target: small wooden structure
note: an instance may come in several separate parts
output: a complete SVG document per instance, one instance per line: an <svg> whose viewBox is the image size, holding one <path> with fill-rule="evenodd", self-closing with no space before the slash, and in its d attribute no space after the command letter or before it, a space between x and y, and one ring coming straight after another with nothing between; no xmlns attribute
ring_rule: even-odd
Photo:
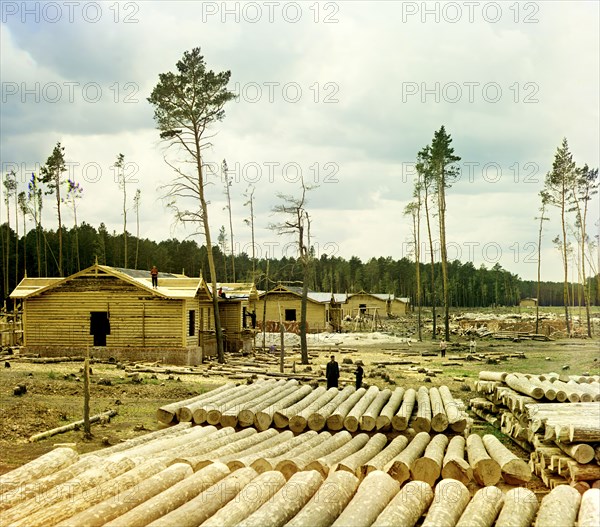
<svg viewBox="0 0 600 527"><path fill-rule="evenodd" d="M538 302L537 298L525 298L520 300L519 306L522 307L536 307Z"/></svg>
<svg viewBox="0 0 600 527"><path fill-rule="evenodd" d="M360 316L367 317L376 312L381 316L389 315L394 316L399 316L407 314L410 302L408 298L404 298L396 297L392 294L388 294L368 293L363 290L357 293L349 294L345 305L343 306L344 316L348 315L353 318Z"/></svg>

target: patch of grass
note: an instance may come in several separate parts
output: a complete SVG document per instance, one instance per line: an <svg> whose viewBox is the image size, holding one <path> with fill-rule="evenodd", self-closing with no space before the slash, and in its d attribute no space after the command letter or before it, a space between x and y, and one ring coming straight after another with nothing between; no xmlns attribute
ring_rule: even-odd
<svg viewBox="0 0 600 527"><path fill-rule="evenodd" d="M49 379L54 380L56 380L58 378L58 374L52 370L47 374Z"/></svg>

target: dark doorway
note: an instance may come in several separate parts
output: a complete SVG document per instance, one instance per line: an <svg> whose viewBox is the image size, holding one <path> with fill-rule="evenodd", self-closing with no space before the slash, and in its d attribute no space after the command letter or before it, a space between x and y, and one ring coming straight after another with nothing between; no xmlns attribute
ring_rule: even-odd
<svg viewBox="0 0 600 527"><path fill-rule="evenodd" d="M108 312L90 312L90 334L93 335L93 346L106 346L106 336L110 334L110 323L108 315Z"/></svg>
<svg viewBox="0 0 600 527"><path fill-rule="evenodd" d="M285 321L296 321L296 309L285 309Z"/></svg>

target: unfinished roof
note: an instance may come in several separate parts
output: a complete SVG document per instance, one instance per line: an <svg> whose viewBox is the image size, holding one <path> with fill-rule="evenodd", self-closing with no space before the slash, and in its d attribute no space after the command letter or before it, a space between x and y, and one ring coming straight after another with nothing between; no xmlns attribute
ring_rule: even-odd
<svg viewBox="0 0 600 527"><path fill-rule="evenodd" d="M241 282L239 283L217 283L217 289L222 289L228 299L243 299L250 298L257 299L258 293L254 284L250 282ZM209 292L212 291L212 287L210 283L206 283L206 286Z"/></svg>
<svg viewBox="0 0 600 527"><path fill-rule="evenodd" d="M62 278L49 278L45 277L35 278L24 277L10 295L11 298L24 298L48 286L60 281Z"/></svg>

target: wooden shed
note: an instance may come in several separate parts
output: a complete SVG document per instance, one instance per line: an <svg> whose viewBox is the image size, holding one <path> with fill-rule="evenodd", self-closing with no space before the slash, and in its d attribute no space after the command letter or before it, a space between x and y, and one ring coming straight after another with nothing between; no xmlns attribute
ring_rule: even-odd
<svg viewBox="0 0 600 527"><path fill-rule="evenodd" d="M95 264L66 278L24 278L10 296L22 304L23 344L26 351L52 356L81 354L89 347L91 356L102 358L112 357L118 360L158 360L173 364L199 364L204 356L214 354L216 349L211 295L203 279L165 273L159 275L157 289L152 288L150 272L118 268Z"/></svg>
<svg viewBox="0 0 600 527"><path fill-rule="evenodd" d="M522 307L536 307L537 305L537 298L525 298L520 300L519 306Z"/></svg>

